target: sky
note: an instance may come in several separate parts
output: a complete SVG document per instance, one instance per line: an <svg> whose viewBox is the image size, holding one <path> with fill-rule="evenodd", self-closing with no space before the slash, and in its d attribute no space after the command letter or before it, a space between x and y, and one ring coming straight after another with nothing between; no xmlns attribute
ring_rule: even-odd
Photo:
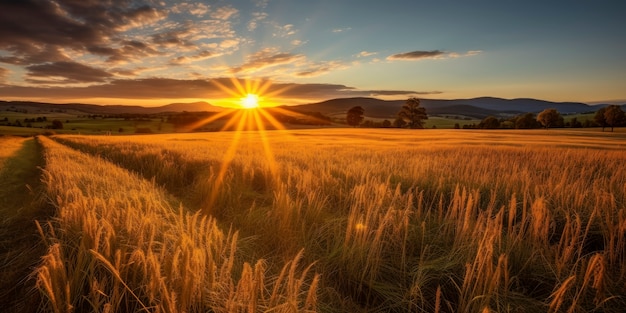
<svg viewBox="0 0 626 313"><path fill-rule="evenodd" d="M384 0L236 0L232 1L106 0L0 0L0 100L22 100L61 103L71 102L154 106L177 102L206 101L215 105L234 106L247 93L258 93L263 105L301 104L346 97L457 99L487 96L506 98L533 98L559 102L570 101L589 103L626 103L626 1L553 0L549 1L487 0Z"/></svg>

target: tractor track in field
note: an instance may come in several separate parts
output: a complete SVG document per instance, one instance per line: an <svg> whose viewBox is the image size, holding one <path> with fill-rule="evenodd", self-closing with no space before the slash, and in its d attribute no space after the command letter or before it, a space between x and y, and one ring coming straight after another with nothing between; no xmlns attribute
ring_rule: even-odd
<svg viewBox="0 0 626 313"><path fill-rule="evenodd" d="M33 273L34 268L38 265L47 248L43 242L36 225L36 221L46 221L54 215L54 208L45 201L45 192L41 179L42 169L45 165L43 154L43 148L36 137L24 140L20 148L7 158L0 170L0 305L4 312L36 312L40 303L39 293L35 290L35 279Z"/></svg>

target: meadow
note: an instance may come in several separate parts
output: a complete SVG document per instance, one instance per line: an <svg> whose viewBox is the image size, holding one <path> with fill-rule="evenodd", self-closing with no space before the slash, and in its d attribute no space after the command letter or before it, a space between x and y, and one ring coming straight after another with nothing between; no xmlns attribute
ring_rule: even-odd
<svg viewBox="0 0 626 313"><path fill-rule="evenodd" d="M28 266L30 272L20 280L21 288L36 290L16 301L6 300L11 288L0 289L0 304L21 311L36 304L36 311L47 312L521 312L621 312L626 305L626 171L626 132L604 133L596 129L504 131L375 129L313 129L309 130L242 131L211 133L107 136L63 135L33 139L0 138L4 148L0 157L0 174L10 168L29 167L13 163L27 143L41 153L43 161L38 191L39 199L30 209L45 212L23 222L21 232L37 239L38 255L20 244L21 240L6 240L2 252L2 270ZM4 218L3 229L17 222ZM13 205L17 213L1 212L20 216L24 210Z"/></svg>

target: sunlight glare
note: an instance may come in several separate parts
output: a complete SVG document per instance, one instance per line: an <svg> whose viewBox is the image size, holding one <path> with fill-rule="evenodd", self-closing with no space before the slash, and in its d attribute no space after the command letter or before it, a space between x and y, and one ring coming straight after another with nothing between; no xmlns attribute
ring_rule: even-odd
<svg viewBox="0 0 626 313"><path fill-rule="evenodd" d="M241 103L242 107L247 109L258 108L259 106L259 98L256 94L252 94L248 93L245 98L241 98Z"/></svg>

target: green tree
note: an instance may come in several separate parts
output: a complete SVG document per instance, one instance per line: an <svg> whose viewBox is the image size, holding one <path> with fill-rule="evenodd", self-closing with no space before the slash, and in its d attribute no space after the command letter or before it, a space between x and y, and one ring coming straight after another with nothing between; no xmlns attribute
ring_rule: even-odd
<svg viewBox="0 0 626 313"><path fill-rule="evenodd" d="M560 114L557 110L553 108L549 108L541 112L537 115L537 121L543 125L546 129L550 128L552 126L558 125L563 119Z"/></svg>
<svg viewBox="0 0 626 313"><path fill-rule="evenodd" d="M420 99L413 97L406 100L405 104L397 115L408 123L409 128L424 128L424 120L428 119L425 108L420 106Z"/></svg>
<svg viewBox="0 0 626 313"><path fill-rule="evenodd" d="M353 107L347 111L346 120L347 124L354 127L358 126L363 120L364 109L360 106L357 106Z"/></svg>

